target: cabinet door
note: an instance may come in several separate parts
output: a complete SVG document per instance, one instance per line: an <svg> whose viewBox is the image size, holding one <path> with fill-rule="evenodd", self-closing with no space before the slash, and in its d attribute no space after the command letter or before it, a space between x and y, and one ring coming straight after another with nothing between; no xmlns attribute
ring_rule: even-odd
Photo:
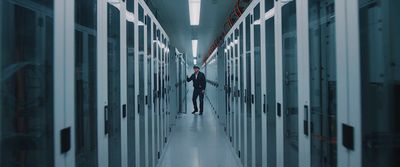
<svg viewBox="0 0 400 167"><path fill-rule="evenodd" d="M263 127L263 133L265 133L263 140L265 146L263 148L263 156L264 160L263 162L263 166L276 166L276 156L277 152L276 147L276 117L275 110L276 106L275 87L275 29L274 25L275 17L274 10L275 12L274 4L274 0L266 0L264 6L265 10L265 14L263 14L265 21L262 18L261 23L265 25L261 29L261 33L263 41L261 45L264 55L261 60L263 61L262 69L264 77L263 82L264 91L262 99L263 105L263 112L265 116L263 119L264 122Z"/></svg>
<svg viewBox="0 0 400 167"><path fill-rule="evenodd" d="M277 144L277 150L284 150L278 156L278 162L277 166L282 167L294 167L298 166L298 154L299 150L298 135L298 91L297 50L296 7L296 1L282 1L278 3L278 20L275 24L280 24L277 28L276 35L278 36L276 44L279 44L277 48L277 67L277 85L277 133L280 132L277 136L278 143Z"/></svg>
<svg viewBox="0 0 400 167"><path fill-rule="evenodd" d="M103 113L103 107L98 108L98 103L103 104L102 101L98 101L98 65L97 42L98 44L97 31L97 7L93 11L93 6L97 6L97 0L91 0L89 1L75 1L75 118L76 166L83 167L97 167L99 163L98 152L99 152L98 141L98 113Z"/></svg>
<svg viewBox="0 0 400 167"><path fill-rule="evenodd" d="M0 24L1 81L0 114L1 123L0 128L0 166L34 166L75 166L74 119L74 57L74 36L65 36L59 34L74 34L73 11L74 1L36 1L32 0L22 1L9 0L0 2L1 17Z"/></svg>
<svg viewBox="0 0 400 167"><path fill-rule="evenodd" d="M399 5L398 1L389 0L381 1L369 1L361 0L352 2L337 0L335 6L337 10L337 43L337 62L338 66L337 71L338 95L338 118L337 122L338 130L338 166L396 166L399 162L399 150L395 141L398 137L399 132L398 127L398 117L399 73L399 50L398 46L399 40L399 22L397 17L399 13L395 6ZM342 9L343 5L348 7ZM374 162L369 160L373 158Z"/></svg>
<svg viewBox="0 0 400 167"><path fill-rule="evenodd" d="M134 22L126 22L126 31L127 41L126 39L127 47L126 51L127 57L127 62L126 60L127 68L127 120L127 132L128 158L128 166L135 166L136 154L135 152L136 148L135 144L136 140L135 136L136 130L136 113L137 109L135 91L135 87L138 84L134 81L137 74L135 68L135 48L136 50L135 43L135 27Z"/></svg>

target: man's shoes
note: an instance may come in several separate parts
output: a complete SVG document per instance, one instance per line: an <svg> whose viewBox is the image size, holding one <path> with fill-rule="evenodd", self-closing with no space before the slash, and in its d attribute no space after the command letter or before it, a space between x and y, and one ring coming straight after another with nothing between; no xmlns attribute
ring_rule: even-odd
<svg viewBox="0 0 400 167"><path fill-rule="evenodd" d="M202 113L201 111L199 115L203 115L203 111Z"/></svg>
<svg viewBox="0 0 400 167"><path fill-rule="evenodd" d="M194 114L197 112L199 112L195 110L191 113Z"/></svg>

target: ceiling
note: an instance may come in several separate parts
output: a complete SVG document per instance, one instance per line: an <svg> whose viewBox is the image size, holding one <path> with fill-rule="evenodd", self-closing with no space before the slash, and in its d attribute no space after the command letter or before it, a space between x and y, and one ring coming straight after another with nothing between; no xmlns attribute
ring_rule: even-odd
<svg viewBox="0 0 400 167"><path fill-rule="evenodd" d="M168 35L170 39L171 45L175 46L179 51L188 54L188 64L192 65L193 62L192 57L192 52L191 39L198 39L198 64L200 64L202 57L208 50L211 44L218 35L223 31L223 27L230 12L233 10L236 0L201 0L200 22L199 26L190 26L188 0L147 0L147 2Z"/></svg>

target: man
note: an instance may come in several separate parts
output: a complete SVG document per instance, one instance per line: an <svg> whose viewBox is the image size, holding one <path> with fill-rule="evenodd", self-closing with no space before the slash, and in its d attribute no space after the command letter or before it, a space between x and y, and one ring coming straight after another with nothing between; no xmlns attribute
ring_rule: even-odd
<svg viewBox="0 0 400 167"><path fill-rule="evenodd" d="M197 112L198 112L197 105L197 98L199 95L200 105L200 114L198 115L202 115L203 111L203 102L206 85L206 79L204 73L200 72L200 68L199 67L195 65L193 68L194 69L194 73L189 77L187 77L187 82L193 81L193 85L194 89L192 99L192 100L194 108L194 111L191 113L194 114Z"/></svg>

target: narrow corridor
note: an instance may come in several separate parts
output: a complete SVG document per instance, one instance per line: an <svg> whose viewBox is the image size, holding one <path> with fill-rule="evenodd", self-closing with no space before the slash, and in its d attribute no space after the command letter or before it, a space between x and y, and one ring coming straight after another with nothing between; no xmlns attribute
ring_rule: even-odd
<svg viewBox="0 0 400 167"><path fill-rule="evenodd" d="M195 115L191 114L192 111L191 96L192 91L189 91L187 98L187 114L178 115L178 119L176 121L176 125L172 127L173 129L170 140L163 157L160 162L161 167L240 167L240 163L234 154L232 147L230 146L222 127L219 123L211 109L210 103L205 99L204 104L205 110L203 115L201 116L196 113Z"/></svg>

